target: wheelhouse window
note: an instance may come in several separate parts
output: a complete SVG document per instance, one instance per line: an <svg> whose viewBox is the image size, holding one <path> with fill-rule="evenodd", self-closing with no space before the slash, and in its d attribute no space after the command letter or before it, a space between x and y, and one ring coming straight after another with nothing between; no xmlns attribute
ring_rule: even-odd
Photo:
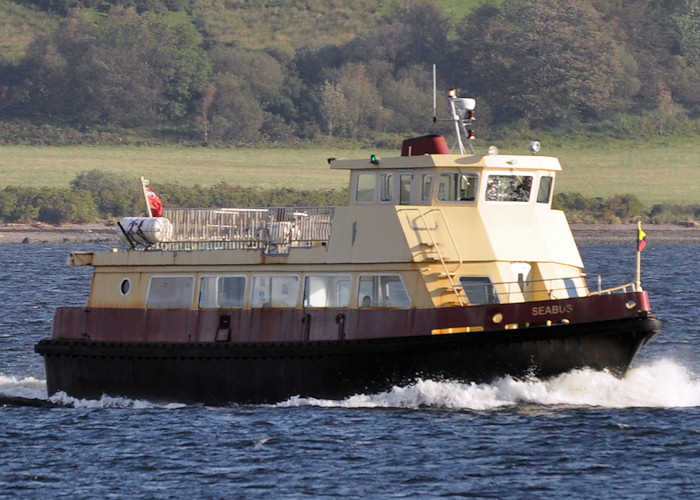
<svg viewBox="0 0 700 500"><path fill-rule="evenodd" d="M472 202L476 200L478 188L479 178L477 174L473 173L441 173L438 179L438 190L437 199L440 201L463 201Z"/></svg>
<svg viewBox="0 0 700 500"><path fill-rule="evenodd" d="M422 174L421 191L421 201L426 202L430 201L432 194L433 178L433 174Z"/></svg>
<svg viewBox="0 0 700 500"><path fill-rule="evenodd" d="M541 177L538 191L537 200L538 203L549 203L551 195L553 181L553 177L548 176Z"/></svg>
<svg viewBox="0 0 700 500"><path fill-rule="evenodd" d="M308 275L305 280L304 291L304 307L330 308L335 307L348 307L350 300L350 295L351 279L350 275Z"/></svg>
<svg viewBox="0 0 700 500"><path fill-rule="evenodd" d="M412 182L413 178L412 174L408 173L399 173L399 205L411 205L412 186Z"/></svg>
<svg viewBox="0 0 700 500"><path fill-rule="evenodd" d="M358 307L411 308L411 301L407 291L399 275L365 275L360 277L358 289Z"/></svg>
<svg viewBox="0 0 700 500"><path fill-rule="evenodd" d="M147 298L147 308L176 309L190 308L192 305L194 286L194 276L153 276L150 280Z"/></svg>
<svg viewBox="0 0 700 500"><path fill-rule="evenodd" d="M485 199L489 201L529 202L533 176L510 175L489 175L488 178Z"/></svg>
<svg viewBox="0 0 700 500"><path fill-rule="evenodd" d="M357 181L355 199L357 203L374 203L375 199L376 183L376 177L374 172L360 172L357 176Z"/></svg>
<svg viewBox="0 0 700 500"><path fill-rule="evenodd" d="M494 304L500 302L496 291L489 277L469 277L463 276L458 279L470 304Z"/></svg>
<svg viewBox="0 0 700 500"><path fill-rule="evenodd" d="M272 307L281 308L289 308L297 306L299 286L299 277L295 275L255 275L252 280L251 295L251 299L250 304L252 308Z"/></svg>
<svg viewBox="0 0 700 500"><path fill-rule="evenodd" d="M380 179L380 201L385 202L389 202L393 200L393 173L382 173Z"/></svg>
<svg viewBox="0 0 700 500"><path fill-rule="evenodd" d="M246 278L243 276L202 276L200 283L199 306L202 308L243 308L246 283Z"/></svg>

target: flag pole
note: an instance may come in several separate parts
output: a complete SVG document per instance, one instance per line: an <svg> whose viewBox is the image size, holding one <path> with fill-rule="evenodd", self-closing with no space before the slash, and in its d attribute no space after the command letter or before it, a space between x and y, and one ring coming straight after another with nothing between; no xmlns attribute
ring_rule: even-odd
<svg viewBox="0 0 700 500"><path fill-rule="evenodd" d="M637 232L636 257L636 274L635 287L636 291L641 291L641 252L645 245L644 238L646 235L641 227L641 221L638 221ZM642 244L644 241L644 245Z"/></svg>
<svg viewBox="0 0 700 500"><path fill-rule="evenodd" d="M148 186L149 182L149 181L142 176L140 178L142 190L145 202L146 202L146 206L149 219L151 216L152 218L152 211L151 207L146 190L146 186Z"/></svg>

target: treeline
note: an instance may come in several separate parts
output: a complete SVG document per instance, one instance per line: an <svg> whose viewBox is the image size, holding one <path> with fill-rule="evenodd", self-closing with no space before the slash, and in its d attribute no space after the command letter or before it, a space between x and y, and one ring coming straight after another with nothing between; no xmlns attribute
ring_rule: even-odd
<svg viewBox="0 0 700 500"><path fill-rule="evenodd" d="M26 224L43 223L56 225L102 221L114 221L126 216L146 216L146 207L143 192L117 174L96 170L80 173L70 184L70 188L32 188L8 186L0 191L0 223L17 223ZM216 208L298 206L296 207L345 205L348 195L347 190L320 190L266 189L243 187L222 183L211 186L184 186L174 183L161 183L151 186L158 194L165 208ZM641 220L650 223L689 223L700 219L700 205L682 206L668 204L656 205L649 212L634 195L620 195L607 198L586 198L578 194L556 194L553 203L553 208L565 211L570 222L594 223L615 223Z"/></svg>
<svg viewBox="0 0 700 500"><path fill-rule="evenodd" d="M224 41L203 22L203 3L191 0L15 0L63 16L58 28L35 39L20 62L0 62L0 141L57 143L143 140L144 134L165 141L231 145L272 141L288 143L334 137L396 142L396 135L432 132L432 64L438 64L440 91L453 87L479 100L478 115L480 130L514 127L518 130L553 128L566 131L633 136L697 130L700 113L700 0L640 0L632 3L609 0L517 0L485 1L462 19L453 19L437 0L396 0L376 25L345 43L329 45L261 49ZM277 0L274 8L285 9L300 2ZM231 2L232 9L251 2ZM258 4L263 16L270 6Z"/></svg>

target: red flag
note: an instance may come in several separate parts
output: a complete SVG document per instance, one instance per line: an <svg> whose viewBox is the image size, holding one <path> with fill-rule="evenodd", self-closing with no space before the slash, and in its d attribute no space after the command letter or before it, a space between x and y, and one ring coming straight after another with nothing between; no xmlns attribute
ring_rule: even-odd
<svg viewBox="0 0 700 500"><path fill-rule="evenodd" d="M148 187L143 187L146 194L147 200L151 210L151 215L154 217L161 217L163 213L163 208L162 203L158 196Z"/></svg>

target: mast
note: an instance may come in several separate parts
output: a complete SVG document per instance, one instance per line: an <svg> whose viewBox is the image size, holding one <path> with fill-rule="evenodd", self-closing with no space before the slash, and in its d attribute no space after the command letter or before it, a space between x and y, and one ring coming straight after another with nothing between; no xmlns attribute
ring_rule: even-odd
<svg viewBox="0 0 700 500"><path fill-rule="evenodd" d="M455 130L456 140L456 145L458 145L460 154L465 154L465 140L469 148L471 154L476 154L472 142L475 137L474 128L475 116L474 111L476 104L476 99L472 98L465 98L457 97L457 93L455 89L451 89L448 94L448 100L450 108L450 116L449 120L453 122ZM438 122L437 113L436 80L436 65L433 63L433 122Z"/></svg>

